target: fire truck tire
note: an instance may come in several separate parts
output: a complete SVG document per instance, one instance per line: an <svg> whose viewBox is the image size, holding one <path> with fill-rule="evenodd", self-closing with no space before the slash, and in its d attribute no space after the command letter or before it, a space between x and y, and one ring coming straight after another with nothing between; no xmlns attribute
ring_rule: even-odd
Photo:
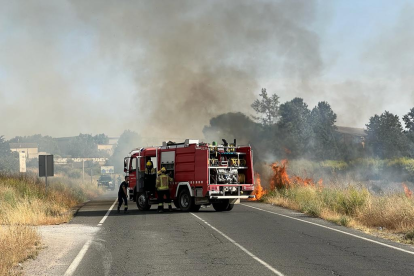
<svg viewBox="0 0 414 276"><path fill-rule="evenodd" d="M181 208L179 207L179 203L178 199L174 199L176 200L173 200L173 202L176 208Z"/></svg>
<svg viewBox="0 0 414 276"><path fill-rule="evenodd" d="M194 205L194 200L191 196L188 190L189 189L184 189L179 193L178 203L180 210L185 212L192 211Z"/></svg>
<svg viewBox="0 0 414 276"><path fill-rule="evenodd" d="M227 210L229 206L230 205L228 200L225 200L215 203L212 204L214 209L219 212L223 211L227 211Z"/></svg>
<svg viewBox="0 0 414 276"><path fill-rule="evenodd" d="M138 209L142 211L146 211L150 209L151 207L152 206L148 203L148 199L147 197L143 192L141 195L140 193L136 201L136 202Z"/></svg>
<svg viewBox="0 0 414 276"><path fill-rule="evenodd" d="M226 210L227 211L231 211L233 209L234 205L235 204L229 204Z"/></svg>

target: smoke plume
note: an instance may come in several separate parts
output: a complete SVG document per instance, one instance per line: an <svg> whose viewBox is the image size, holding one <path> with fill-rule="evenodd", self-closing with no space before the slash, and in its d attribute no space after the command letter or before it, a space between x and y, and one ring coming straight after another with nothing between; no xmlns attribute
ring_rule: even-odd
<svg viewBox="0 0 414 276"><path fill-rule="evenodd" d="M212 117L223 113L240 111L249 114L251 104L262 87L258 80L264 77L292 79L305 87L318 77L323 68L318 36L311 28L316 16L317 1L264 1L78 1L58 2L50 1L22 2L16 1L2 5L8 7L0 13L6 36L5 40L0 40L0 46L4 54L0 54L0 95L16 94L14 99L0 103L2 117L12 114L13 120L2 124L1 129L10 129L6 135L39 133L54 135L75 135L81 132L118 134L126 127L140 132L142 136L152 140L161 140L167 137L202 137L202 130Z"/></svg>

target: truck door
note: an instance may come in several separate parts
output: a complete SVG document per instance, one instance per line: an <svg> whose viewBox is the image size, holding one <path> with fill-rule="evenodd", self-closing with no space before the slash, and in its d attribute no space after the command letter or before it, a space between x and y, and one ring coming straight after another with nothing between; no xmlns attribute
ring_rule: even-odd
<svg viewBox="0 0 414 276"><path fill-rule="evenodd" d="M135 187L137 179L137 159L136 157L132 157L131 159L130 157L129 170L129 188L133 189Z"/></svg>

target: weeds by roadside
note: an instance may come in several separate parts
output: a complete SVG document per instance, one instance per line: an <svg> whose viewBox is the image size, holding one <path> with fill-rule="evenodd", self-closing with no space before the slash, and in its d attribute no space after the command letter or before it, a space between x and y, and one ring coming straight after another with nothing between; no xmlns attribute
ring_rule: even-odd
<svg viewBox="0 0 414 276"><path fill-rule="evenodd" d="M102 193L96 186L89 183L84 185L78 180L55 178L51 180L47 191L44 182L35 176L31 175L16 175L0 174L0 254L2 260L0 263L0 275L11 275L18 274L18 271L13 269L18 263L23 261L28 258L33 257L36 253L36 247L40 242L40 238L33 226L40 225L57 224L68 222L72 217L71 208Z"/></svg>
<svg viewBox="0 0 414 276"><path fill-rule="evenodd" d="M273 173L269 181L269 190L264 190L262 200L266 202L296 210L312 216L322 218L340 225L358 228L371 233L375 232L383 234L398 236L398 240L403 242L414 243L414 199L411 191L408 186L402 183L404 191L375 194L370 192L366 187L358 183L344 185L338 182L330 183L323 183L322 179L316 182L311 178L304 178L297 176L289 176L287 172L288 160L281 160L283 161L273 163L270 167Z"/></svg>
<svg viewBox="0 0 414 276"><path fill-rule="evenodd" d="M35 229L32 227L15 225L11 226L7 225L8 226L0 226L0 252L1 256L0 267L0 275L20 275L20 269L15 269L15 265L27 259L34 258L37 253L37 247L40 243L40 238Z"/></svg>
<svg viewBox="0 0 414 276"><path fill-rule="evenodd" d="M408 197L403 193L399 194L371 195L366 188L351 185L347 187L328 187L302 186L294 185L288 189L274 190L263 197L265 202L281 206L300 211L309 215L322 218L340 225L373 230L380 229L389 233L405 235L405 242L414 243L414 200Z"/></svg>

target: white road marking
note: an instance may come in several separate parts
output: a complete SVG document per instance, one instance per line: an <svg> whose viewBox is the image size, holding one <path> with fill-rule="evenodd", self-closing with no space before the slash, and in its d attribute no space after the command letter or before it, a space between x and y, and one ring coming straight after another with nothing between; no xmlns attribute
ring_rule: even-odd
<svg viewBox="0 0 414 276"><path fill-rule="evenodd" d="M299 221L317 226L334 231L347 235L364 240L370 242L384 246L390 248L403 252L414 255L414 252L412 251L407 250L394 246L377 241L350 233L337 229L326 226L316 223L297 218L266 210L256 207L251 206L246 204L241 204L241 205L255 209L265 212L288 218Z"/></svg>
<svg viewBox="0 0 414 276"><path fill-rule="evenodd" d="M64 275L65 276L72 276L82 260L86 253L92 243L92 238L86 241L86 242L73 261L66 271ZM117 199L115 199L115 200L111 207L110 207L105 215L98 224L97 226L101 226L104 222L113 208L117 201Z"/></svg>
<svg viewBox="0 0 414 276"><path fill-rule="evenodd" d="M219 230L198 216L192 213L191 214L203 222L211 228L220 234L232 243L238 247L248 255L261 264L267 268L275 274L280 276L284 276L283 274L264 261L262 260L235 241Z"/></svg>
<svg viewBox="0 0 414 276"><path fill-rule="evenodd" d="M116 203L118 199L115 199L115 200L111 207L110 207L105 215L98 224L98 226L101 226L104 222L113 208Z"/></svg>
<svg viewBox="0 0 414 276"><path fill-rule="evenodd" d="M89 239L84 245L78 254L69 267L66 271L64 275L65 276L69 276L73 275L73 274L85 255L92 242L92 239Z"/></svg>

